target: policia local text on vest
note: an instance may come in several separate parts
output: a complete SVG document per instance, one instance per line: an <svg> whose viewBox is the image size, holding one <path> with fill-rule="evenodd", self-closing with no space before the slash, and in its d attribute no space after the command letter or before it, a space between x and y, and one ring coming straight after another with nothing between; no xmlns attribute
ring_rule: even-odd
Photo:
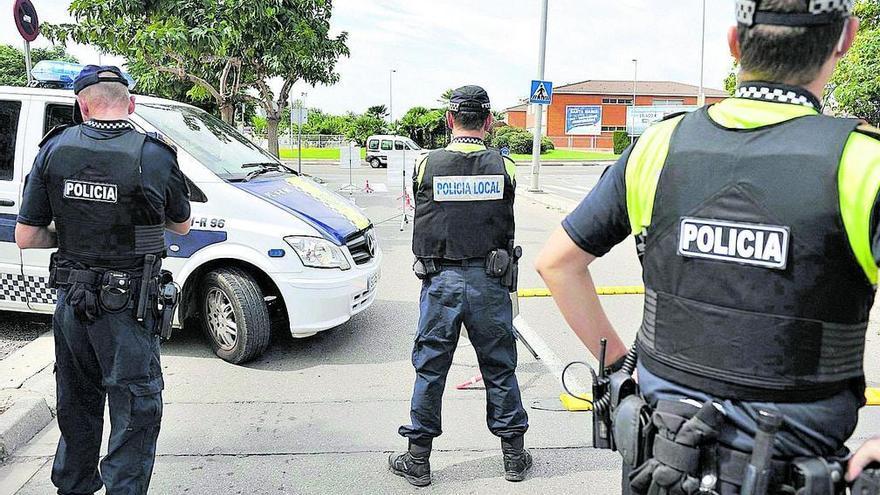
<svg viewBox="0 0 880 495"><path fill-rule="evenodd" d="M636 365L631 358L619 373L601 371L597 386L594 443L621 451L624 461L623 491L635 493L784 493L829 494L844 491L847 453L844 443L853 432L864 395L863 365L866 327L877 281L876 210L880 178L880 133L856 120L823 117L819 100L806 88L749 80L741 84L735 97L685 115L675 115L649 129L605 175L589 197L562 223L567 242L588 263L628 237L636 236L646 287L644 317L632 356L638 355L638 386L629 377ZM767 12L758 1L737 1L740 31L756 25L797 26L845 24L841 48L853 38L855 25L848 22L851 1L805 2L801 13ZM555 246L538 266L554 294L568 288L554 285ZM600 311L585 315L594 322L605 317Z"/></svg>

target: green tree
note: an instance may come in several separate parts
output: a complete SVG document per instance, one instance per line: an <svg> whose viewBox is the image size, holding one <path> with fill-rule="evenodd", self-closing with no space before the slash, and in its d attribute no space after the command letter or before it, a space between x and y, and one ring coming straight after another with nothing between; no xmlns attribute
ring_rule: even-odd
<svg viewBox="0 0 880 495"><path fill-rule="evenodd" d="M854 13L863 21L851 52L839 64L831 82L835 86L834 96L839 107L843 112L865 119L875 124L880 123L880 4L875 0L861 0L856 3Z"/></svg>
<svg viewBox="0 0 880 495"><path fill-rule="evenodd" d="M386 130L386 124L383 118L379 117L369 112L362 115L356 116L350 120L346 134L347 138L357 141L360 145L364 145L369 136L377 134L384 134Z"/></svg>
<svg viewBox="0 0 880 495"><path fill-rule="evenodd" d="M334 66L340 56L348 55L345 32L331 37L329 23L332 12L332 0L152 0L148 2L132 2L128 0L72 0L70 10L77 23L44 26L44 33L51 39L92 44L107 52L126 57L131 73L140 75L139 82L147 91L164 87L172 76L193 85L190 94L193 98L213 98L224 120L232 123L236 103L246 100L260 106L266 114L269 150L277 154L277 133L281 115L293 86L298 80L313 84L333 84L339 79ZM281 90L275 95L270 88L269 79L280 78ZM258 96L247 94L249 88Z"/></svg>
<svg viewBox="0 0 880 495"><path fill-rule="evenodd" d="M724 88L726 92L732 96L735 93L738 83L739 62L734 61L733 65L728 75L724 81Z"/></svg>
<svg viewBox="0 0 880 495"><path fill-rule="evenodd" d="M389 114L388 110L386 105L382 104L383 105L377 105L369 107L366 112L367 115L371 115L381 119L387 118Z"/></svg>
<svg viewBox="0 0 880 495"><path fill-rule="evenodd" d="M27 86L27 78L24 54L22 50L10 45L0 45L0 85L15 86ZM66 52L63 46L56 45L49 48L36 48L31 50L31 55L32 63L35 64L43 60L59 60L74 63L79 62L76 58Z"/></svg>

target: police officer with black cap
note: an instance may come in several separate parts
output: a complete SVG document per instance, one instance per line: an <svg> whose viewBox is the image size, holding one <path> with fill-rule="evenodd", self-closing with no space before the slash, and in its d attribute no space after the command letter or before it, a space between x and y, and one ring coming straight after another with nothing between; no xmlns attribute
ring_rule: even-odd
<svg viewBox="0 0 880 495"><path fill-rule="evenodd" d="M594 425L594 441L619 450L624 458L624 490L639 493L837 493L844 478L845 443L854 430L865 399L864 353L869 314L874 300L880 257L880 173L880 131L857 120L823 116L821 97L836 66L852 45L860 22L851 15L853 0L736 0L737 25L728 32L729 47L742 68L736 96L689 114L673 115L650 128L606 173L589 195L555 232L539 257L537 267L570 325L586 346L598 357L604 339L611 368L633 372L636 354L640 394L618 374L599 384L614 393L596 397L596 419L610 412L610 423ZM631 357L600 305L588 266L631 235L643 264L646 291L643 321ZM873 455L874 446L860 455L849 475L855 476Z"/></svg>
<svg viewBox="0 0 880 495"><path fill-rule="evenodd" d="M105 486L109 495L146 494L152 472L161 417L163 380L159 358L158 291L160 272L168 283L168 273L160 271L165 228L184 236L189 230L189 190L177 163L175 149L156 137L139 133L127 119L136 107L125 76L116 66L86 66L74 81L75 120L81 124L53 129L43 140L32 170L27 179L15 235L19 248L58 248L49 277L59 296L53 323L56 357L57 417L61 435L51 473L59 494L92 494ZM105 401L109 402L111 429L108 452L99 465Z"/></svg>
<svg viewBox="0 0 880 495"><path fill-rule="evenodd" d="M532 464L531 454L524 448L523 436L528 428L527 413L523 407L516 375L517 352L512 321L512 303L508 292L514 287L518 248L514 248L515 163L485 146L484 140L493 122L489 95L478 86L464 86L453 91L446 117L453 136L451 143L444 149L431 152L416 167L414 178L415 215L414 219L413 250L417 260L413 269L422 281L419 324L412 357L416 375L411 407L411 424L400 428L398 432L409 440L408 452L389 457L390 470L416 486L425 486L431 483L429 458L433 439L441 434L441 410L443 392L463 323L475 350L487 391L487 421L490 431L501 439L506 480L522 481Z"/></svg>

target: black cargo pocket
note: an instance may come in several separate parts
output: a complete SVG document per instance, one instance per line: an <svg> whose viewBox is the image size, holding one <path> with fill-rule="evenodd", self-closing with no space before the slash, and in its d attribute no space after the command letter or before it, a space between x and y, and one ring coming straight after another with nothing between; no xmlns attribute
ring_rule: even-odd
<svg viewBox="0 0 880 495"><path fill-rule="evenodd" d="M163 408L161 393L163 389L163 384L161 380L158 380L143 384L130 384L129 389L131 393L131 402L129 426L128 429L133 430L149 426L158 425L161 420Z"/></svg>

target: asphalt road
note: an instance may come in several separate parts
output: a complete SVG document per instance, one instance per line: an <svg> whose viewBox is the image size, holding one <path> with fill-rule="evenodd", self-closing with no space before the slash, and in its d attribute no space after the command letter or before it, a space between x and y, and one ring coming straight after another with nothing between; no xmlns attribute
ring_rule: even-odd
<svg viewBox="0 0 880 495"><path fill-rule="evenodd" d="M278 334L264 357L245 366L233 366L214 357L201 335L189 331L163 347L163 361L166 380L165 413L151 492L164 494L313 493L413 493L417 491L385 470L388 452L405 448L405 441L395 432L407 419L413 375L410 359L418 314L418 282L411 272L411 224L401 227L396 190L389 190L385 171L365 168L352 173L352 184L362 188L368 179L375 193L356 192L351 195L376 223L385 258L382 279L375 305L338 328L300 341ZM536 464L530 479L518 485L503 481L499 441L486 431L484 390L459 391L453 387L478 373L474 352L463 338L449 377L444 406L444 435L435 442L434 485L417 493L574 493L619 494L619 460L615 454L590 449L590 413L571 413L560 410L559 364L591 358L565 325L550 299L521 300L521 313L528 327L526 337L543 354L537 362L520 346L519 378L532 425L525 442L533 451ZM544 195L530 196L524 191L529 169L520 166L520 193L517 203L518 241L525 249L520 287L543 287L531 263L552 230L600 178L602 167L547 167L543 169ZM26 495L53 493L48 474L58 432L54 423L18 452L0 470L29 480L17 494ZM628 241L597 262L593 271L599 285L637 285L642 282L633 244ZM603 297L603 305L626 340L633 339L642 315L641 296ZM324 179L333 190L348 185L348 173L328 165L308 165L305 172ZM859 440L880 430L880 416L868 410L855 437ZM877 328L872 328L868 353L877 353ZM869 363L869 379L879 379L878 363ZM0 315L0 328L7 327L7 315Z"/></svg>

